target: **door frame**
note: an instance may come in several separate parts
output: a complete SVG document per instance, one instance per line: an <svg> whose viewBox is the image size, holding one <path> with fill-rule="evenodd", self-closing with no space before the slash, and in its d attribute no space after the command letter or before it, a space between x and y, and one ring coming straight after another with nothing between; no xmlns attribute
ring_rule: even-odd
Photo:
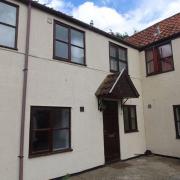
<svg viewBox="0 0 180 180"><path fill-rule="evenodd" d="M122 160L121 159L121 151L120 144L121 146L120 141L120 134L119 119L119 105L118 101L111 100L105 99L103 103L107 102L111 102L116 103L117 109L117 123L116 121L118 128L118 146L119 144L118 149L119 156L118 159L110 160L111 161L106 161L105 146L105 131L104 122L105 124L104 120L105 122L104 117L104 112L102 113L103 117L103 132L104 146L104 154L105 164L108 164Z"/></svg>

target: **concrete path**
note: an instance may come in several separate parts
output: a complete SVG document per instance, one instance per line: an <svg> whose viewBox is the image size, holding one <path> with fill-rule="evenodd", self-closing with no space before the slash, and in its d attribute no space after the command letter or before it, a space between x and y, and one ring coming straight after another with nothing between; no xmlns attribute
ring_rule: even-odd
<svg viewBox="0 0 180 180"><path fill-rule="evenodd" d="M180 160L170 158L166 158L158 156L150 156L146 157L141 157L136 159L130 160L124 162L120 162L109 165L105 167L101 168L77 175L73 176L68 179L73 180L180 180Z"/></svg>

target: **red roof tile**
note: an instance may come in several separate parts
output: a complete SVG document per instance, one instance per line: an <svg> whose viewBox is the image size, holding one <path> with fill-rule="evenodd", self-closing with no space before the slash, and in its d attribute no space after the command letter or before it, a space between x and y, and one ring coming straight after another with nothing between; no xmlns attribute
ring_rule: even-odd
<svg viewBox="0 0 180 180"><path fill-rule="evenodd" d="M142 31L141 31L126 39L128 42L134 45L139 47L143 47L160 40L170 37L179 33L180 33L180 13L177 14L151 26L147 28ZM158 35L158 28L160 33Z"/></svg>

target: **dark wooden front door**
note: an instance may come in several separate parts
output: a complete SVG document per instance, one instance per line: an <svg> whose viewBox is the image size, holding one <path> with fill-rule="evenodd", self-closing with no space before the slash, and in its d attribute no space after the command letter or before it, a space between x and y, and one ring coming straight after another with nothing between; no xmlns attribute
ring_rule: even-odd
<svg viewBox="0 0 180 180"><path fill-rule="evenodd" d="M115 161L120 160L120 149L119 132L118 114L118 103L114 101L104 101L105 106L105 110L103 112L104 133L104 144L105 158L105 162L107 163Z"/></svg>

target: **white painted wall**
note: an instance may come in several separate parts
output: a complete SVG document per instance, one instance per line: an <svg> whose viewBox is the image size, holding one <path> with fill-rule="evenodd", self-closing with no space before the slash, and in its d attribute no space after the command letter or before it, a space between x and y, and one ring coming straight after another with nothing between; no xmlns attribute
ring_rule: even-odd
<svg viewBox="0 0 180 180"><path fill-rule="evenodd" d="M105 37L81 28L76 27L85 31L86 37L86 57L87 67L67 63L52 59L53 55L53 24L47 23L47 18L56 19L65 22L62 20L35 9L32 10L32 22L30 43L29 72L28 80L27 101L25 130L24 175L24 180L45 180L77 172L98 166L104 164L103 118L102 117L102 112L98 111L98 106L95 94L97 88L109 72L109 41L114 42ZM2 126L0 126L0 138L1 142L0 155L0 171L1 179L10 180L14 180L18 179L18 163L20 124L20 120L23 70L24 57L26 13L27 9L24 5L20 4L18 51L9 51L0 47L0 94L1 98L0 105L0 115ZM30 105L51 106L68 106L72 107L72 145L73 151L64 153L29 159L28 157L29 147ZM140 132L128 134L125 134L121 109L119 108L120 141L121 153L121 158L126 159L142 153L146 150L144 126L141 80L139 52L131 48L128 48L128 53L129 73L140 94L140 98L128 101L127 103L137 105L138 128ZM85 112L80 114L79 107L85 106Z"/></svg>
<svg viewBox="0 0 180 180"><path fill-rule="evenodd" d="M22 84L24 56L25 45L26 15L26 7L22 4L19 12L20 16L19 32L18 41L18 51L10 50L4 48L0 48L0 123L1 121L0 130L0 179L5 180L13 180L11 179L18 180L18 163L19 147L20 125L21 99L22 95Z"/></svg>
<svg viewBox="0 0 180 180"><path fill-rule="evenodd" d="M179 60L180 54L179 48L180 46L180 38L179 38L172 41L173 56L174 60L175 71L170 72L157 75L153 76L146 77L145 62L144 56L144 52L141 53L142 68L143 84L142 82L143 88L144 107L144 111L146 130L146 135L147 149L149 149L153 152L159 154L167 155L171 156L180 157L180 140L176 139L175 130L174 116L173 111L173 105L180 104L180 94L179 96L180 88L180 58ZM149 109L147 108L148 104L151 104L153 108Z"/></svg>
<svg viewBox="0 0 180 180"><path fill-rule="evenodd" d="M123 114L119 103L119 118L120 138L121 159L126 159L138 155L143 154L146 150L145 135L144 124L143 105L143 94L141 84L142 86L141 77L141 67L139 59L140 59L139 54L140 53L135 50L130 49L128 55L129 62L128 60L129 73L132 80L140 95L140 97L136 99L130 99L124 104L131 105L136 105L137 117L138 130L139 132L128 133L124 133L124 125Z"/></svg>

